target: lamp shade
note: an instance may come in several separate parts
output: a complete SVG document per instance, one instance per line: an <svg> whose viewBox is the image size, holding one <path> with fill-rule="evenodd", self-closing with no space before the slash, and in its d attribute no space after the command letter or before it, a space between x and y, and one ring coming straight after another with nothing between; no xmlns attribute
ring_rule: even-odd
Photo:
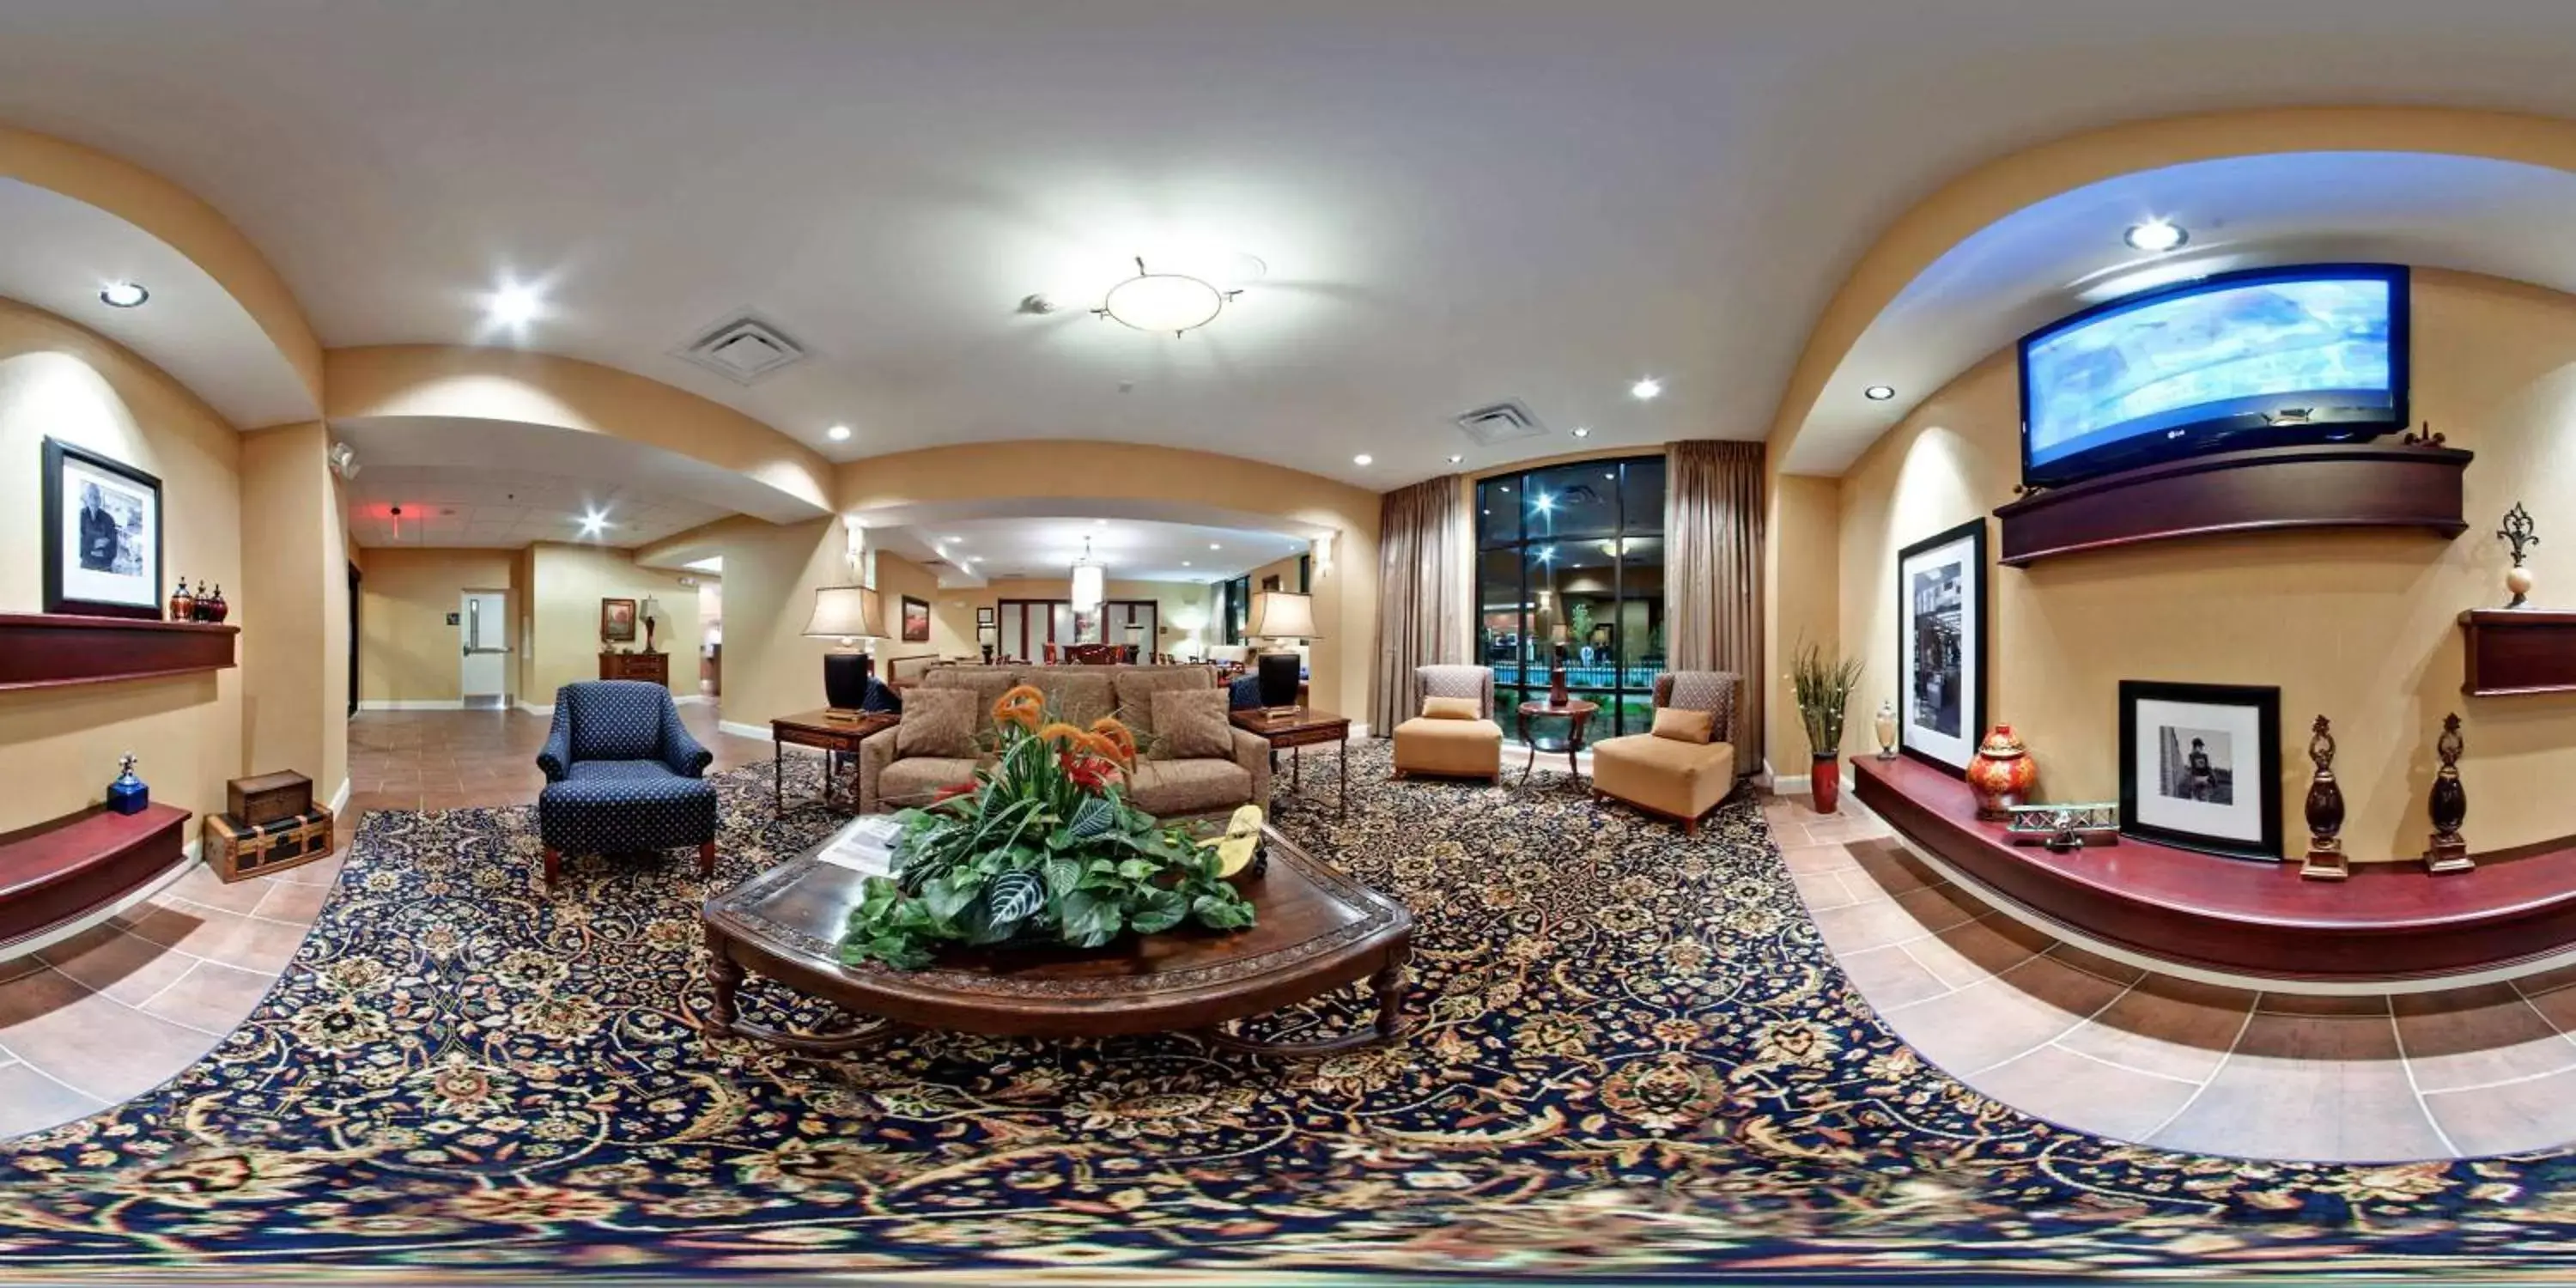
<svg viewBox="0 0 2576 1288"><path fill-rule="evenodd" d="M1255 637L1270 639L1300 638L1311 639L1319 637L1314 622L1311 597L1305 594L1264 590L1253 596L1245 633Z"/></svg>
<svg viewBox="0 0 2576 1288"><path fill-rule="evenodd" d="M804 636L840 638L882 638L878 592L869 587L850 585L817 588L813 614L803 632Z"/></svg>

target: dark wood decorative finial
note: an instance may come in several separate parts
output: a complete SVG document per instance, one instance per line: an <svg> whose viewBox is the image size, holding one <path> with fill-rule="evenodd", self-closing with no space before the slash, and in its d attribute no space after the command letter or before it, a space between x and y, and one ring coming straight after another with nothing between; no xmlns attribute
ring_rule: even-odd
<svg viewBox="0 0 2576 1288"><path fill-rule="evenodd" d="M2328 718L2320 713L2314 720L2309 752L2316 769L2305 802L2305 816L2312 835L2301 871L2302 878L2321 880L2343 880L2349 876L2349 863L2340 846L2339 831L2346 817L2346 806L2331 766L2337 750Z"/></svg>
<svg viewBox="0 0 2576 1288"><path fill-rule="evenodd" d="M2428 420L2416 431L2412 431L2402 436L2400 441L2404 444L2414 446L2443 446L2446 442L2446 436L2431 430Z"/></svg>
<svg viewBox="0 0 2576 1288"><path fill-rule="evenodd" d="M2500 528L2495 535L2509 543L2512 567L2507 574L2506 583L2511 596L2507 608L2520 608L2525 606L2528 594L2534 583L2532 575L2525 565L2526 548L2539 542L2532 517L2522 503L2518 502L2505 515Z"/></svg>
<svg viewBox="0 0 2576 1288"><path fill-rule="evenodd" d="M2457 713L2447 715L2436 748L2440 761L2429 797L2429 812L2434 828L2426 858L2428 870L2437 873L2468 871L2475 867L2459 830L2467 814L2468 802L2456 763L2465 749Z"/></svg>

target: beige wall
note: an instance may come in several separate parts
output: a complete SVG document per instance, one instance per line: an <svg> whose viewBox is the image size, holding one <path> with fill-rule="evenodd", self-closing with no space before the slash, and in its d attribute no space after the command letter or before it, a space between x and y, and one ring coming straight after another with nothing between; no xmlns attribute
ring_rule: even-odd
<svg viewBox="0 0 2576 1288"><path fill-rule="evenodd" d="M874 556L875 587L879 592L887 639L873 642L872 654L881 660L929 654L952 658L976 653L975 608L994 604L990 590L942 590L930 569L881 549ZM908 642L900 639L900 600L907 595L931 604L931 630L928 642Z"/></svg>
<svg viewBox="0 0 2576 1288"><path fill-rule="evenodd" d="M2062 558L2026 570L1991 570L1989 692L1993 718L2015 724L2039 761L2044 799L2093 801L2117 798L2116 687L2123 678L2281 687L2285 836L2303 839L2306 724L2319 712L2332 717L2341 747L2336 769L2349 807L2346 848L2362 861L2421 855L2434 739L2445 712L2463 713L2471 847L2482 851L2576 834L2576 810L2563 785L2576 778L2576 696L2465 699L2457 612L2502 603L2503 548L2486 533L2516 500L2540 516L2576 512L2576 298L2458 273L2418 270L2413 293L2413 410L2479 456L2466 474L2468 534L2449 542L2427 533L2355 530L2194 539ZM1868 660L1862 710L1891 694L1895 669L1894 560L1897 549L2009 501L2018 470L2016 366L2010 352L1996 355L1927 400L1841 481L1841 639ZM2576 598L2576 541L2533 548L2537 605L2557 608ZM1857 754L1869 743L1868 720L1855 712L1845 750Z"/></svg>
<svg viewBox="0 0 2576 1288"><path fill-rule="evenodd" d="M162 479L165 582L184 576L241 590L240 434L167 375L110 341L52 315L0 299L0 463L0 611L42 611L39 457L45 436L58 437L146 470ZM0 831L26 826L98 803L123 751L135 752L156 800L201 813L225 807L224 781L240 775L243 744L243 671L237 668L201 675L0 694ZM238 606L244 656L264 638L256 604Z"/></svg>
<svg viewBox="0 0 2576 1288"><path fill-rule="evenodd" d="M346 714L348 639L345 542L341 497L327 464L328 432L319 422L263 430L244 436L241 455L242 572L238 616L245 628L242 662L245 702L242 762L253 774L288 769L305 774L327 802L346 779Z"/></svg>
<svg viewBox="0 0 2576 1288"><path fill-rule="evenodd" d="M806 638L800 633L811 616L816 587L853 583L846 527L837 519L776 526L755 519L735 519L699 531L723 554L725 633L722 715L726 723L765 729L774 717L818 709L824 705L822 656L836 646L834 640ZM885 641L878 641L877 656L892 656Z"/></svg>
<svg viewBox="0 0 2576 1288"><path fill-rule="evenodd" d="M1840 499L1837 479L1775 474L1765 489L1770 513L1765 527L1767 600L1765 656L1769 663L1746 683L1766 685L1764 756L1775 774L1792 777L1808 774L1811 753L1787 674L1801 643L1813 643L1830 659L1858 650L1843 645L1840 615ZM1848 715L1847 730L1868 728L1879 697L1891 693L1885 673L1866 673L1861 695Z"/></svg>
<svg viewBox="0 0 2576 1288"><path fill-rule="evenodd" d="M597 546L539 543L533 546L534 596L531 683L526 696L532 704L549 705L557 688L566 683L597 679L602 645L599 629L602 598L658 599L661 609L653 643L670 656L669 683L676 695L695 696L699 691L696 657L700 632L696 589L680 583L683 574L638 566L630 551ZM645 645L640 619L636 640L622 647L639 650Z"/></svg>
<svg viewBox="0 0 2576 1288"><path fill-rule="evenodd" d="M509 550L382 547L370 551L362 580L360 675L361 705L459 702L461 698L461 633L446 617L459 611L464 590L511 590L515 554ZM507 634L510 646L526 653L517 622L520 604L514 595Z"/></svg>

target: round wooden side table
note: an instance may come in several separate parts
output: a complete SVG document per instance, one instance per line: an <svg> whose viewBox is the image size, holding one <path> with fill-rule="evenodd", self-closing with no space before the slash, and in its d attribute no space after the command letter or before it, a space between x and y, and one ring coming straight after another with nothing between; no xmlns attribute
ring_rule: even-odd
<svg viewBox="0 0 2576 1288"><path fill-rule="evenodd" d="M1600 710L1599 704L1586 700L1574 699L1564 706L1556 706L1545 700L1526 701L1518 705L1518 731L1530 751L1521 782L1524 787L1541 751L1553 754L1561 750L1567 755L1570 772L1580 781L1580 771L1575 755L1584 747L1589 719ZM1571 721L1566 737L1532 738L1529 733L1530 721L1535 717L1563 717Z"/></svg>

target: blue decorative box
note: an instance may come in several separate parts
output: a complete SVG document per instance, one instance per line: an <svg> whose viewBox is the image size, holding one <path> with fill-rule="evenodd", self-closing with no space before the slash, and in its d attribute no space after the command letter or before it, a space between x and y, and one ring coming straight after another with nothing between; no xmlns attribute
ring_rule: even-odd
<svg viewBox="0 0 2576 1288"><path fill-rule="evenodd" d="M138 814L146 809L149 803L149 788L133 771L138 758L129 753L122 758L120 776L109 785L106 791L106 805L111 811L126 815Z"/></svg>

